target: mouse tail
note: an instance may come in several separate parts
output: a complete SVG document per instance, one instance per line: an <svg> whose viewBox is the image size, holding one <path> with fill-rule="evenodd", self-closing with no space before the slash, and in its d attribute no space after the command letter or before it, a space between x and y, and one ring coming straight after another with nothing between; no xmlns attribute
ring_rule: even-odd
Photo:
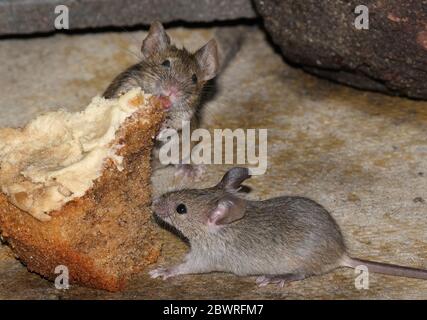
<svg viewBox="0 0 427 320"><path fill-rule="evenodd" d="M402 266L383 263L365 260L349 257L344 257L342 266L354 268L358 266L363 265L367 267L369 272L371 272L389 275L404 277L412 278L423 279L427 280L427 270L420 269Z"/></svg>

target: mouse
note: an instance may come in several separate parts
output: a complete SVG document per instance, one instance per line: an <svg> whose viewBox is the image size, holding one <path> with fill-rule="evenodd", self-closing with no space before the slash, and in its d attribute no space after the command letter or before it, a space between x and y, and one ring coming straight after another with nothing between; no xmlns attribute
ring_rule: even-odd
<svg viewBox="0 0 427 320"><path fill-rule="evenodd" d="M184 48L177 48L171 41L163 26L160 22L153 22L150 27L147 35L143 41L141 48L142 60L128 68L114 78L102 95L107 99L115 98L135 87L141 87L143 91L161 98L166 112L166 118L163 123L160 132L166 129L173 129L180 133L184 121L190 122L192 129L198 126L196 114L198 110L203 91L208 81L212 79L217 75L219 68L219 62L217 42L213 38L193 53ZM182 164L178 166L177 174L187 176L200 175L200 168L194 165ZM158 160L159 150L164 143L157 139L154 151L154 158ZM155 161L154 167L161 167L160 161Z"/></svg>
<svg viewBox="0 0 427 320"><path fill-rule="evenodd" d="M216 272L226 272L241 276L257 276L257 285L277 284L282 286L286 283L324 274L340 267L348 267L355 268L360 265L366 266L370 272L398 276L427 279L427 270L413 268L353 258L349 254L340 228L329 212L318 203L306 197L294 196L282 196L260 201L247 200L239 196L243 181L251 177L249 168L235 167L228 171L217 185L204 189L186 189L168 192L153 200L152 207L156 220L177 230L189 242L190 250L181 264L167 268L160 267L149 272L151 277L165 279L180 275Z"/></svg>

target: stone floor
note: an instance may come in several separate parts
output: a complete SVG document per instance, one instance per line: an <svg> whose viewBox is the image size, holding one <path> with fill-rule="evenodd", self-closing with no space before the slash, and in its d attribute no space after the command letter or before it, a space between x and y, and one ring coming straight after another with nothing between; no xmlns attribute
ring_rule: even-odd
<svg viewBox="0 0 427 320"><path fill-rule="evenodd" d="M266 175L254 177L246 183L254 189L248 197L259 199L286 194L309 196L328 208L341 226L351 252L355 256L423 268L427 268L427 161L427 103L373 93L359 91L316 78L286 64L269 44L261 30L253 30L236 57L218 79L216 96L205 105L203 125L208 128L268 128L269 164ZM60 35L38 38L0 41L0 89L0 126L18 126L42 112L60 107L70 110L79 110L104 89L113 76L126 66L137 60L139 44L145 32ZM72 298L133 299L203 298L292 299L377 299L427 299L427 281L371 274L369 290L357 290L354 285L354 272L350 269L341 269L329 274L290 284L283 288L271 287L257 288L253 278L241 278L227 274L214 274L180 277L166 281L154 280L141 273L124 292L116 294L74 286L67 291L59 291L49 282L29 272L15 259L7 246L0 248L0 299L68 299ZM212 35L212 29L189 29L177 28L170 31L173 39L195 49ZM160 264L168 265L180 260L188 248L166 230L163 234L166 242ZM157 193L189 182L169 182L172 171L167 169L156 173L153 179ZM214 165L208 168L205 181L198 183L200 187L215 184L227 167Z"/></svg>

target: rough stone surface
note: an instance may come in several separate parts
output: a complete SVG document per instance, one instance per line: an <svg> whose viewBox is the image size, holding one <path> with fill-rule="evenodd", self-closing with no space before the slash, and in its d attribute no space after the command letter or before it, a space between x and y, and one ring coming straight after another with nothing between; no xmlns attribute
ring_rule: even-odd
<svg viewBox="0 0 427 320"><path fill-rule="evenodd" d="M301 64L305 70L324 77L360 88L379 91L416 98L427 99L427 0L367 0L362 2L358 0L327 0L323 1L313 0L300 1L284 0L255 0L259 12L264 18L266 28L271 34L273 39L280 47L285 57L294 63ZM369 30L356 30L355 20L358 15L354 13L356 6L362 4L369 8Z"/></svg>
<svg viewBox="0 0 427 320"><path fill-rule="evenodd" d="M247 183L253 190L247 197L260 199L286 194L309 196L328 208L341 226L351 253L359 257L427 268L427 203L419 199L427 199L427 103L356 90L317 78L284 64L282 59L269 45L262 31L253 30L237 55L218 79L216 93L203 110L203 125L207 128L268 128L269 166L266 175L252 178ZM21 125L41 112L61 106L72 111L84 107L92 96L102 91L117 72L137 59L130 52L137 52L143 32L82 35L56 35L51 37L0 41L0 88L0 126ZM253 277L243 278L221 273L181 277L164 281L151 279L143 273L124 291L115 294L74 286L68 291L56 291L53 284L26 270L12 255L7 246L0 248L0 299L24 298L51 299L91 298L96 299L224 298L298 299L370 299L381 298L427 299L427 281L371 274L369 290L357 290L354 285L354 270L340 269L326 275L292 283L282 288L273 286L258 288ZM157 194L180 185L201 187L215 184L226 170L226 166L215 165L208 167L204 182L173 181L173 169L158 170L153 179ZM188 249L180 240L166 231L161 231L166 243L159 264L168 265L180 261ZM171 30L171 37L194 49L213 35L213 29L178 29Z"/></svg>
<svg viewBox="0 0 427 320"><path fill-rule="evenodd" d="M0 0L0 35L55 31L54 22L59 13L55 13L55 6L64 5L69 9L70 30L100 27L146 25L154 21L169 22L180 20L192 22L208 22L218 20L226 20L244 18L254 18L256 15L251 0L199 0L195 1L191 0L109 0L82 0L78 1L70 0Z"/></svg>

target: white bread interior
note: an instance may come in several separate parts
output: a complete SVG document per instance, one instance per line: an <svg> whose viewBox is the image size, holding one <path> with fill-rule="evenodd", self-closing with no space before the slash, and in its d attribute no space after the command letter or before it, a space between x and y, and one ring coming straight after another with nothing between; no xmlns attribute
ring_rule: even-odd
<svg viewBox="0 0 427 320"><path fill-rule="evenodd" d="M134 88L119 98L109 100L99 97L95 97L85 110L78 113L70 113L62 110L41 115L29 123L23 128L14 129L8 128L0 129L0 181L1 191L7 195L11 203L42 221L47 221L51 219L50 212L58 210L66 203L85 194L92 186L95 180L102 175L103 165L106 159L112 159L119 170L121 170L122 158L116 154L122 146L115 141L117 131L125 120L138 110L147 106L150 95L146 94L139 88Z"/></svg>

